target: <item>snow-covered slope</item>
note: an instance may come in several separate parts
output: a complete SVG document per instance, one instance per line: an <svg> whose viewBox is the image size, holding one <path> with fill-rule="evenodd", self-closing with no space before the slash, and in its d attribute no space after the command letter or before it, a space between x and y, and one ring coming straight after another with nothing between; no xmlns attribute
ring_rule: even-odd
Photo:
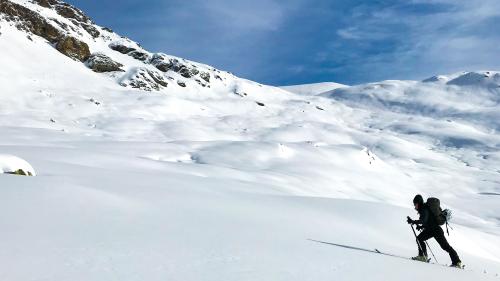
<svg viewBox="0 0 500 281"><path fill-rule="evenodd" d="M325 82L321 83L309 84L302 85L286 86L282 86L281 88L290 92L295 93L301 95L316 95L330 91L340 88L347 87L346 85L341 84L333 82Z"/></svg>
<svg viewBox="0 0 500 281"><path fill-rule="evenodd" d="M0 66L0 154L15 155L29 162L37 173L36 178L0 174L0 241L2 241L0 280L331 280L409 280L414 279L497 280L500 272L499 182L500 178L498 81L496 72L470 72L422 81L390 81L335 89L327 93L307 85L308 93L265 86L198 63L144 50L136 43L95 25L77 10L58 1L0 0ZM445 206L454 210L453 230L449 238L467 266L466 272L315 243L311 239L380 250L406 256L416 255L413 235L405 221L407 215L415 216L410 204L415 193L440 197ZM430 242L440 264L449 263L448 257ZM31 28L27 21L46 26L42 31ZM60 31L47 32L51 25Z"/></svg>

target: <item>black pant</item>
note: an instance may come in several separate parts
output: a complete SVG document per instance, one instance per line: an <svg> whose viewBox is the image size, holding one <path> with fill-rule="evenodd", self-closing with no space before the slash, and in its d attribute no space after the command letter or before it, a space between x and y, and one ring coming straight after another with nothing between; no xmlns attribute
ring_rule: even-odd
<svg viewBox="0 0 500 281"><path fill-rule="evenodd" d="M440 226L434 226L436 227L426 228L417 236L418 241L420 245L421 249L419 247L419 255L423 255L427 256L427 252L426 245L425 241L433 237L436 238L435 239L443 250L449 253L453 265L461 261L456 251L451 247L446 239L444 232Z"/></svg>

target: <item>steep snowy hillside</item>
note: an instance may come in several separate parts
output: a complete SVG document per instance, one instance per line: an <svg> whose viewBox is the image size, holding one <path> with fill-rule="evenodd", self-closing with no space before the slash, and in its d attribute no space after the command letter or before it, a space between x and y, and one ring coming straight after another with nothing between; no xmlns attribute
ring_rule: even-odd
<svg viewBox="0 0 500 281"><path fill-rule="evenodd" d="M500 193L499 74L495 72L469 72L431 78L424 81L388 81L350 87L330 83L280 88L262 85L200 63L144 50L140 45L92 22L83 12L58 0L0 0L0 155L0 167L7 173L23 167L33 172L34 178L0 173L0 263L0 280L292 280L394 280L500 280ZM450 240L467 266L465 271L313 242L308 239L378 250L408 257L417 254L413 234L405 220L408 215L416 217L410 202L416 193L440 197L444 205L454 211ZM449 264L449 259L433 241L429 242L440 265Z"/></svg>

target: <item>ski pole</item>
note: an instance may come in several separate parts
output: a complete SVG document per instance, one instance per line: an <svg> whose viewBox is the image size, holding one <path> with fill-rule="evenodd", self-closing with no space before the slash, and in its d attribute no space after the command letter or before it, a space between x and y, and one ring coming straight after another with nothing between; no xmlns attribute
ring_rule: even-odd
<svg viewBox="0 0 500 281"><path fill-rule="evenodd" d="M425 241L426 244L428 249L429 249L431 253L437 264L439 264L438 260L436 258L432 250L427 241Z"/></svg>
<svg viewBox="0 0 500 281"><path fill-rule="evenodd" d="M421 253L424 254L423 250L421 246L420 241L419 241L414 228L413 229L413 225L410 224L410 226L413 232L417 242L417 244Z"/></svg>

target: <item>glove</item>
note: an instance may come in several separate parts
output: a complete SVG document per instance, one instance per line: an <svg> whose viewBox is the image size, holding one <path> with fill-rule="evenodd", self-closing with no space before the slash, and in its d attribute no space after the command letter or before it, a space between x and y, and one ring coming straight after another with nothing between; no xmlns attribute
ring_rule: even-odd
<svg viewBox="0 0 500 281"><path fill-rule="evenodd" d="M410 224L414 224L414 222L408 215L407 219L407 223Z"/></svg>
<svg viewBox="0 0 500 281"><path fill-rule="evenodd" d="M416 231L419 231L423 229L423 226L421 225L417 225L416 229L418 230Z"/></svg>

